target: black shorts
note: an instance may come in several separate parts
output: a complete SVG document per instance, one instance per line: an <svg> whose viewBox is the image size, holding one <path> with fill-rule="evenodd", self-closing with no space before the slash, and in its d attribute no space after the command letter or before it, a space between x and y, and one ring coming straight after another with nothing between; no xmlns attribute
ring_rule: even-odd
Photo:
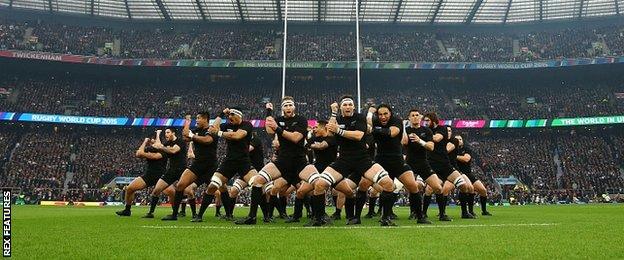
<svg viewBox="0 0 624 260"><path fill-rule="evenodd" d="M199 161L195 160L188 169L195 174L197 178L194 182L199 186L204 183L209 183L213 175L217 168L215 163L211 162L201 161Z"/></svg>
<svg viewBox="0 0 624 260"><path fill-rule="evenodd" d="M472 183L476 183L474 182L479 181L479 177L478 179L477 176L471 171L467 171L469 172L462 172L462 174L465 174L471 182Z"/></svg>
<svg viewBox="0 0 624 260"><path fill-rule="evenodd" d="M160 178L168 184L171 185L173 184L180 179L181 176L184 171L184 169L170 169Z"/></svg>
<svg viewBox="0 0 624 260"><path fill-rule="evenodd" d="M282 178L286 180L290 185L295 185L300 182L299 174L308 164L308 160L304 157L298 157L300 158L294 157L296 158L279 158L273 163L280 172Z"/></svg>
<svg viewBox="0 0 624 260"><path fill-rule="evenodd" d="M338 157L335 162L331 163L329 167L330 167L338 172L345 178L346 178L352 174L363 176L365 172L369 170L374 164L367 153L363 155L354 157L350 156L346 158L344 157Z"/></svg>
<svg viewBox="0 0 624 260"><path fill-rule="evenodd" d="M316 171L322 172L331 164L327 163L320 163L316 162L315 164L314 162L314 167L318 170Z"/></svg>
<svg viewBox="0 0 624 260"><path fill-rule="evenodd" d="M148 187L155 186L158 181L162 175L162 172L146 172L146 173L141 176L140 176L147 185Z"/></svg>
<svg viewBox="0 0 624 260"><path fill-rule="evenodd" d="M218 172L225 177L229 179L233 179L237 175L241 180L250 171L254 169L249 160L224 160L220 165L217 171Z"/></svg>
<svg viewBox="0 0 624 260"><path fill-rule="evenodd" d="M363 176L358 174L352 173L351 174L347 174L347 177L345 177L339 181L330 186L333 188L337 188L336 187L340 182L346 180L344 179L348 179L352 181L357 185L359 185L360 181L362 180Z"/></svg>
<svg viewBox="0 0 624 260"><path fill-rule="evenodd" d="M446 181L451 174L455 171L455 169L450 163L436 162L431 162L430 165L433 170L442 181Z"/></svg>
<svg viewBox="0 0 624 260"><path fill-rule="evenodd" d="M253 163L252 161L252 164L253 168L257 170L258 171L259 171L265 166L264 163Z"/></svg>
<svg viewBox="0 0 624 260"><path fill-rule="evenodd" d="M407 162L410 167L414 173L416 175L420 176L423 180L427 180L429 177L435 173L432 169L428 162Z"/></svg>
<svg viewBox="0 0 624 260"><path fill-rule="evenodd" d="M350 174L347 178L351 180L357 185L359 185L359 183L363 177L363 175L359 174L351 173L353 174Z"/></svg>
<svg viewBox="0 0 624 260"><path fill-rule="evenodd" d="M399 177L404 173L408 171L411 171L411 167L407 164L405 162L401 157L393 158L381 158L377 157L375 161L383 167L388 173L391 178L394 179Z"/></svg>

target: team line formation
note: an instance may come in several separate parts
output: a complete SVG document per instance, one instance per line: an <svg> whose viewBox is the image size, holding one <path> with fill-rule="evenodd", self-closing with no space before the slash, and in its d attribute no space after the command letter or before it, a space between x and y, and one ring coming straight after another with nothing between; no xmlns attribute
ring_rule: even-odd
<svg viewBox="0 0 624 260"><path fill-rule="evenodd" d="M420 224L433 224L428 218L427 210L434 193L438 205L440 221L451 221L445 210L450 193L457 189L462 218L473 219L476 215L473 210L476 195L478 195L483 216L488 216L486 187L471 171L471 151L461 135L453 135L451 127L440 125L436 113L423 113L416 108L410 110L405 121L393 113L392 106L385 104L369 107L367 114L357 113L353 97L343 96L331 105L331 115L328 120L322 120L309 132L307 118L297 114L295 98L287 96L282 99L280 116L274 115L273 103L266 103L266 131L273 139L274 154L271 161L265 165L261 142L239 107L224 108L211 125L209 112L201 112L196 115L196 127L191 131L191 116L187 116L181 133L175 128L167 128L161 141L162 130L157 130L154 138L145 138L135 154L146 161L145 173L131 182L125 189L125 209L115 213L120 216L130 216L135 192L152 186L149 212L143 218L154 218L154 211L162 193L167 195L172 205L172 213L164 217L162 221L174 221L185 213L186 203L190 206L193 216L191 222L202 222L205 211L214 200L225 209L225 220L234 220L233 214L236 197L247 188L251 188L251 201L248 215L233 222L239 225L253 225L257 223L258 207L262 210L264 222L273 222L273 212L276 207L286 223L299 223L305 206L308 216L307 226L326 226L341 218L341 212L344 207L347 225L361 225L362 211L368 199L369 211L364 217L371 218L376 215L374 208L379 199L380 226L396 226L393 207L401 191L409 192L410 218ZM326 212L326 194L331 190L336 211L331 217ZM286 199L292 192L296 192L293 215L286 215ZM225 159L218 163L217 153L219 138L226 139ZM207 184L197 213L195 191L203 184ZM231 188L226 184L232 181Z"/></svg>

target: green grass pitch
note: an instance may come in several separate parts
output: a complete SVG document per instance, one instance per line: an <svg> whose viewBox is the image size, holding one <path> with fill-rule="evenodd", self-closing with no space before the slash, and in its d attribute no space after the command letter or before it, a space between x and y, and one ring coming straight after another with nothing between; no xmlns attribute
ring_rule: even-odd
<svg viewBox="0 0 624 260"><path fill-rule="evenodd" d="M376 220L365 219L363 225L352 228L345 226L344 221L337 221L333 226L325 228L302 228L303 223L286 225L283 220L270 224L259 223L255 226L239 226L214 218L214 208L209 209L203 223L189 223L190 217L181 218L176 222L163 222L159 218L169 213L169 208L159 207L156 212L156 219L145 219L139 218L147 211L147 207L134 207L132 217L119 217L114 214L118 207L88 208L29 206L13 206L12 252L15 259L71 258L112 259L306 259L411 259L422 258L455 259L498 259L502 258L543 259L591 258L596 259L624 259L624 207L620 204L605 205L578 205L491 207L492 217L479 216L476 220L459 219L459 208L450 206L448 214L455 219L449 223L442 223L432 218L434 225L416 225L415 221L407 220L408 208L398 208L394 211L399 215L398 227L380 228ZM237 208L234 215L243 216L247 208ZM431 207L429 213L430 217L437 213L437 208ZM332 213L334 209L328 207L328 213Z"/></svg>

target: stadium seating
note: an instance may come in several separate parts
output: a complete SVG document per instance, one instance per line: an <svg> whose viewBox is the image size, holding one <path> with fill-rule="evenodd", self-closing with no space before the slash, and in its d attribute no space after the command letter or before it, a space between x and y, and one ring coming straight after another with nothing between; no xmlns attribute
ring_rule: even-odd
<svg viewBox="0 0 624 260"><path fill-rule="evenodd" d="M129 58L194 59L275 60L281 59L281 32L269 29L248 30L187 28L183 29L168 28L146 29L122 29L97 26L80 26L40 21L17 21L2 19L0 23L0 49L29 50L71 54ZM480 32L431 32L427 31L379 32L361 29L362 59L377 61L414 61L493 62L530 61L550 59L613 56L624 55L624 37L621 32L622 26L612 25L608 26L572 28L555 30L488 33ZM287 59L297 61L350 61L356 59L355 36L353 31L333 32L303 32L291 29L288 36ZM116 41L120 43L118 52L112 47ZM516 41L517 49L513 49Z"/></svg>
<svg viewBox="0 0 624 260"><path fill-rule="evenodd" d="M263 85L233 85L226 83L193 83L173 85L162 83L131 84L114 82L56 78L28 79L14 78L10 80L0 81L0 85L12 89L17 92L14 103L5 98L0 98L0 105L4 111L78 115L136 117L181 117L201 111L216 113L226 104L240 106L249 120L263 118L264 100L279 101L280 91L273 86ZM404 117L409 109L416 106L425 111L435 111L447 119L526 119L624 114L624 99L618 99L614 93L624 92L620 86L599 84L546 87L540 86L529 86L521 88L515 88L503 86L488 86L460 88L444 86L434 87L419 85L395 86L373 86L369 84L363 87L362 97L363 102L369 104L387 103L395 107L398 114ZM353 94L354 90L340 85L322 87L294 81L289 87L296 99L299 113L314 120L328 117L328 106L342 94ZM134 97L141 97L139 102ZM49 91L50 87L56 91ZM102 99L98 101L98 94Z"/></svg>

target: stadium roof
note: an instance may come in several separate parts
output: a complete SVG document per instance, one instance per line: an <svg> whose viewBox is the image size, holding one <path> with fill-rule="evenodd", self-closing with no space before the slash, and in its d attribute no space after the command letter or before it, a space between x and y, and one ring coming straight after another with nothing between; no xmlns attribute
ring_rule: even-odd
<svg viewBox="0 0 624 260"><path fill-rule="evenodd" d="M619 15L624 5L624 0L360 0L360 21L372 23L510 23L542 21L558 19L573 19L602 16ZM145 19L227 21L256 21L261 22L282 21L284 14L285 0L0 0L0 7L34 9L52 12L71 13L109 17L137 19ZM356 0L288 0L289 21L308 22L345 22L354 21Z"/></svg>

